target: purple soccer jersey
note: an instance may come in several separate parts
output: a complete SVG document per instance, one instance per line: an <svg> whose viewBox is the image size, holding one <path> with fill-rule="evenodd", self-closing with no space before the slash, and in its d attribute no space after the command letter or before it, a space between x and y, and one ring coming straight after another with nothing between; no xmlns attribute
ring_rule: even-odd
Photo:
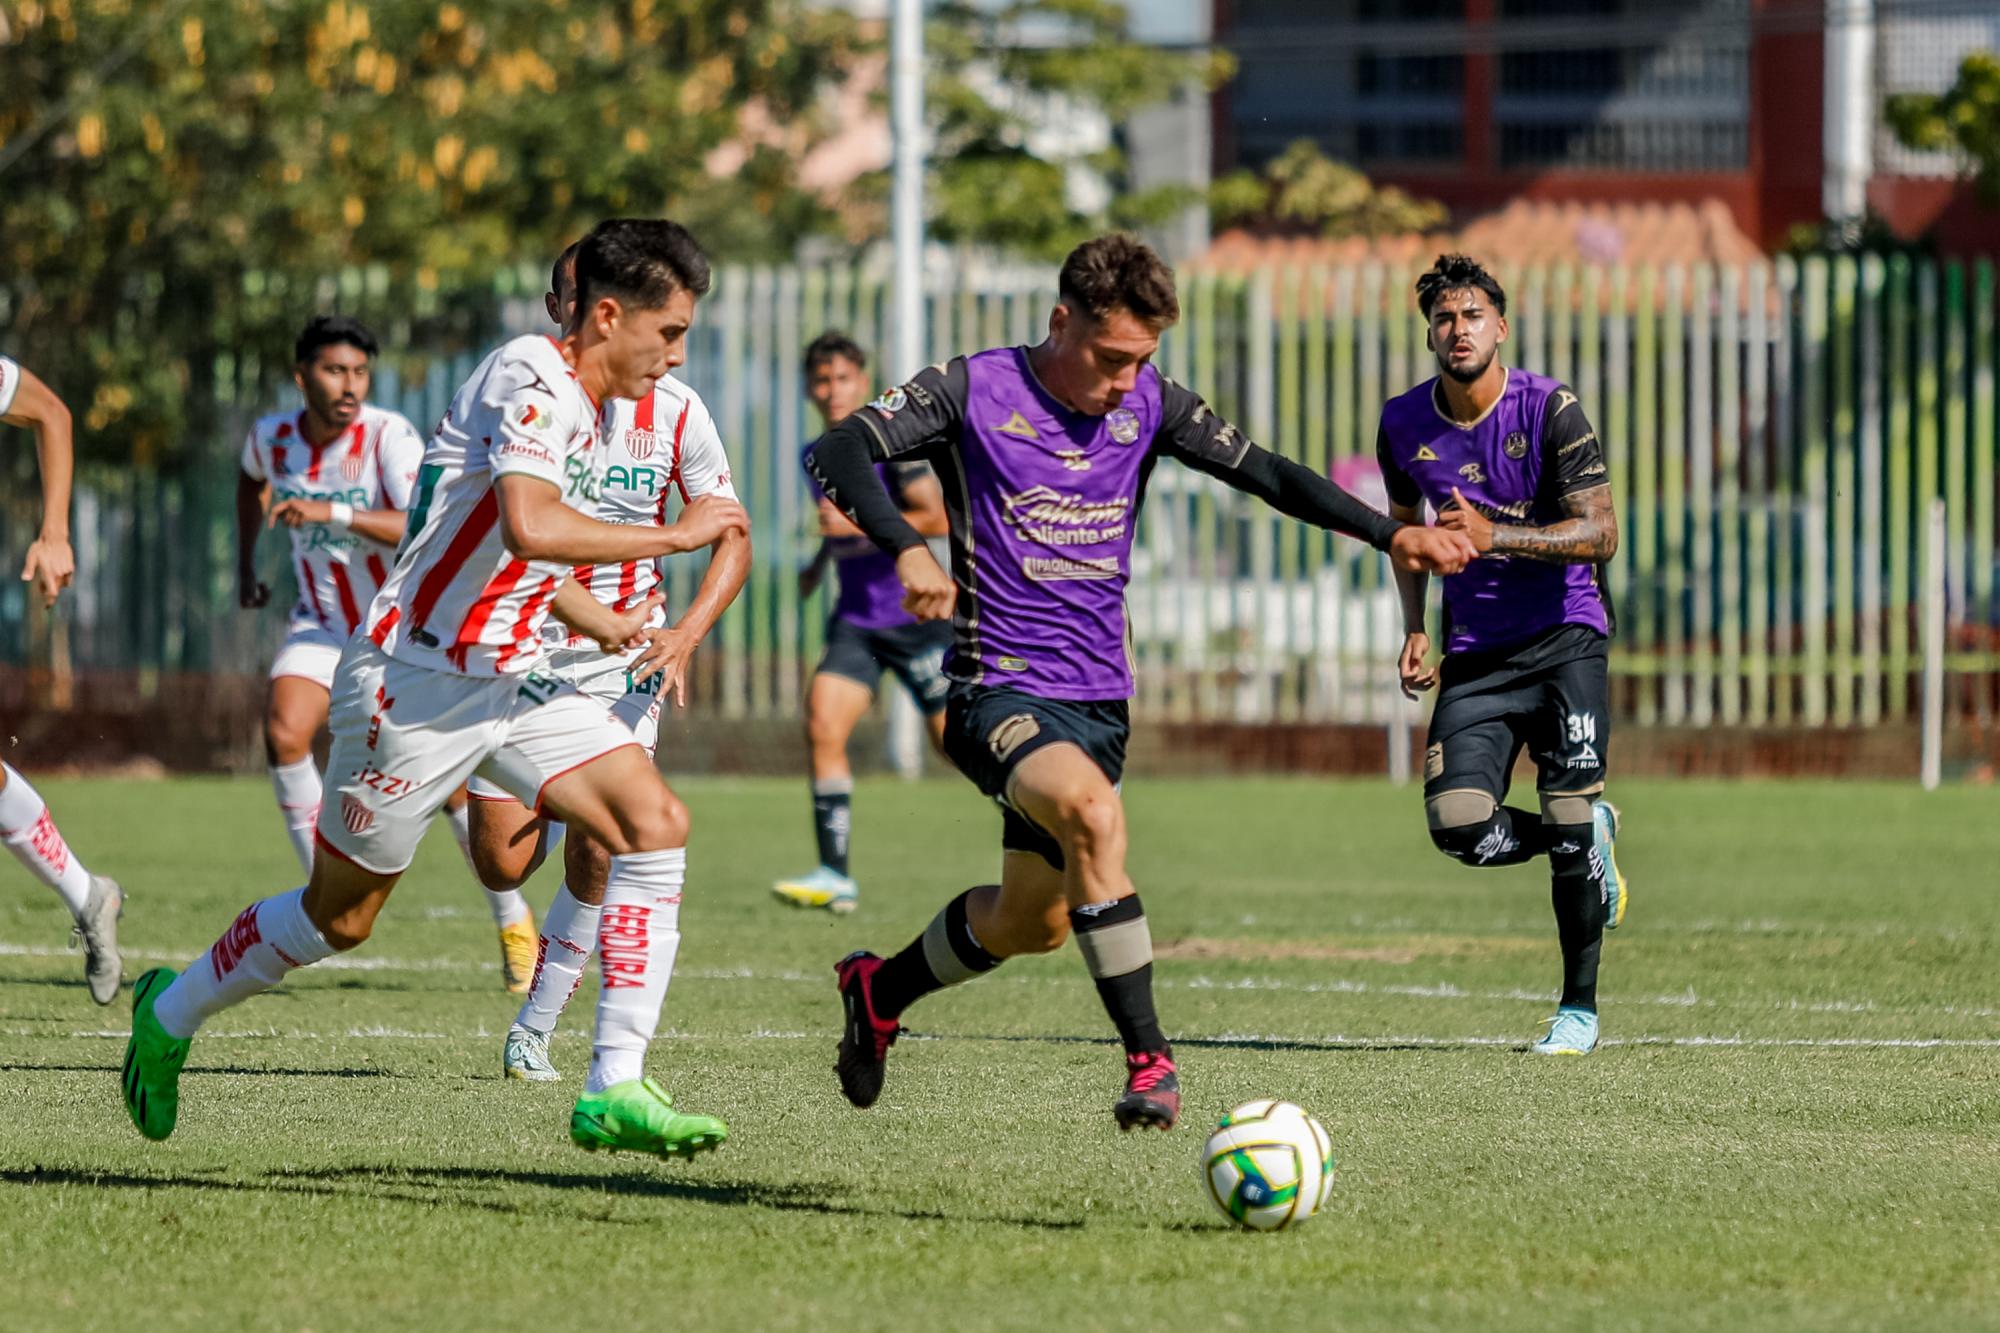
<svg viewBox="0 0 2000 1333"><path fill-rule="evenodd" d="M1259 449L1191 392L1141 365L1134 389L1105 415L1087 415L1065 406L1036 379L1026 347L994 349L927 369L842 422L816 445L807 467L883 549L902 550L920 541L864 463L924 458L937 473L949 518L955 583L954 648L945 670L952 680L1069 701L1129 699L1133 688L1124 600L1137 517L1152 466L1164 455L1266 501L1282 512L1387 549L1399 525L1303 466Z"/></svg>
<svg viewBox="0 0 2000 1333"><path fill-rule="evenodd" d="M830 616L868 630L888 629L917 623L902 606L903 590L896 573L895 559L862 536L828 538L829 552L836 563L838 588ZM897 495L906 480L897 476L909 466L882 464L876 469L886 489ZM807 478L816 501L823 493L808 470ZM807 446L801 458L810 457L811 446Z"/></svg>
<svg viewBox="0 0 2000 1333"><path fill-rule="evenodd" d="M1434 510L1451 507L1453 487L1494 523L1541 527L1564 519L1563 497L1607 483L1603 449L1574 392L1554 379L1509 367L1501 396L1478 422L1454 423L1441 410L1435 377L1386 403L1381 418L1376 451L1390 498L1398 505L1415 507L1427 499ZM1515 644L1565 624L1584 625L1608 636L1611 625L1593 564L1558 564L1489 552L1460 573L1443 579L1446 654L1488 650Z"/></svg>

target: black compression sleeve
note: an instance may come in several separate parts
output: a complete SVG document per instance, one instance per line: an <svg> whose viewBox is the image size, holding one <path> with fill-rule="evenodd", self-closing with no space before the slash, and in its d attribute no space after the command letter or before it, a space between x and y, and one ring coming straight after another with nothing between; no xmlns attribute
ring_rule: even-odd
<svg viewBox="0 0 2000 1333"><path fill-rule="evenodd" d="M923 538L903 515L875 469L872 453L875 437L857 412L832 428L816 442L807 455L806 468L830 501L851 519L862 532L880 548L892 554L923 543Z"/></svg>

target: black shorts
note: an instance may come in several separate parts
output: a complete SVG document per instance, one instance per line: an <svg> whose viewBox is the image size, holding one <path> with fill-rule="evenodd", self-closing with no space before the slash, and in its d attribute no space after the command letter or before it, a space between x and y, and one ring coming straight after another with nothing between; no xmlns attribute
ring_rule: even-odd
<svg viewBox="0 0 2000 1333"><path fill-rule="evenodd" d="M884 669L896 674L926 716L933 716L944 710L950 683L943 673L943 657L952 644L953 632L949 621L920 622L883 629L862 628L838 617L828 621L825 651L815 671L840 676L875 692Z"/></svg>
<svg viewBox="0 0 2000 1333"><path fill-rule="evenodd" d="M981 791L1000 805L1003 813L1003 849L1035 853L1058 870L1065 864L1058 842L1008 803L1007 789L1012 772L1028 756L1051 744L1066 742L1080 747L1114 786L1121 782L1130 728L1128 703L1124 700L1080 701L1049 699L1006 688L959 684L952 686L947 709L944 748L951 760Z"/></svg>
<svg viewBox="0 0 2000 1333"><path fill-rule="evenodd" d="M1595 796L1605 788L1605 752L1609 740L1608 639L1587 626L1565 625L1524 643L1491 652L1453 654L1443 660L1439 697L1430 723L1424 767L1426 799L1454 790L1477 790L1503 802L1514 763L1524 745L1538 767L1538 790L1545 795Z"/></svg>

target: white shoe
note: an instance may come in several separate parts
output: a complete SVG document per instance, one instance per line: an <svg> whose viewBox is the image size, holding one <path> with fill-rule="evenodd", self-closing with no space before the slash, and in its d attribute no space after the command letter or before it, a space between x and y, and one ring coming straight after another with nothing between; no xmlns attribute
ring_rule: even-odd
<svg viewBox="0 0 2000 1333"><path fill-rule="evenodd" d="M858 890L854 880L822 865L806 876L779 881L773 885L773 895L793 906L824 909L839 913L852 912L858 905Z"/></svg>
<svg viewBox="0 0 2000 1333"><path fill-rule="evenodd" d="M551 1034L540 1033L517 1023L509 1027L503 1051L503 1067L506 1078L542 1082L560 1081L561 1076L550 1059L548 1047Z"/></svg>
<svg viewBox="0 0 2000 1333"><path fill-rule="evenodd" d="M121 887L108 877L94 874L83 910L75 919L73 934L81 943L85 954L86 976L92 1000L99 1005L108 1005L118 994L122 980L122 962L117 941L117 924L122 912L124 895Z"/></svg>

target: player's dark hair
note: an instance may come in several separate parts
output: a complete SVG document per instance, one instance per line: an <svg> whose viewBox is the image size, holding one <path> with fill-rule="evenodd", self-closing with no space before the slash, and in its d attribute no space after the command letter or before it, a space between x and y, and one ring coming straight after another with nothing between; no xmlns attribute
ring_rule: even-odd
<svg viewBox="0 0 2000 1333"><path fill-rule="evenodd" d="M294 342L295 364L304 365L315 359L319 351L329 346L346 345L354 347L372 360L378 353L378 343L370 331L355 318L336 315L316 315L307 322Z"/></svg>
<svg viewBox="0 0 2000 1333"><path fill-rule="evenodd" d="M1506 312L1506 295L1500 283L1477 261L1463 254L1446 254L1439 256L1432 268L1418 278L1415 287L1421 312L1427 321L1437 300L1447 293L1475 289L1485 294L1498 314L1504 316Z"/></svg>
<svg viewBox="0 0 2000 1333"><path fill-rule="evenodd" d="M1159 330L1178 321L1180 313L1173 272L1154 250L1130 234L1110 233L1079 245L1066 257L1059 275L1059 292L1062 303L1100 322L1120 308Z"/></svg>
<svg viewBox="0 0 2000 1333"><path fill-rule="evenodd" d="M587 310L601 297L610 296L640 309L659 309L677 292L687 290L697 299L706 296L711 286L711 265L699 244L686 228L668 220L621 218L602 221L579 244L576 260L577 310Z"/></svg>
<svg viewBox="0 0 2000 1333"><path fill-rule="evenodd" d="M848 359L858 368L865 369L868 363L866 351L844 331L829 330L822 333L810 342L803 353L802 365L805 375L810 377L819 366L836 359Z"/></svg>
<svg viewBox="0 0 2000 1333"><path fill-rule="evenodd" d="M550 276L550 291L560 299L567 271L570 283L574 285L576 260L584 242L580 239L568 246L559 254L552 265Z"/></svg>

